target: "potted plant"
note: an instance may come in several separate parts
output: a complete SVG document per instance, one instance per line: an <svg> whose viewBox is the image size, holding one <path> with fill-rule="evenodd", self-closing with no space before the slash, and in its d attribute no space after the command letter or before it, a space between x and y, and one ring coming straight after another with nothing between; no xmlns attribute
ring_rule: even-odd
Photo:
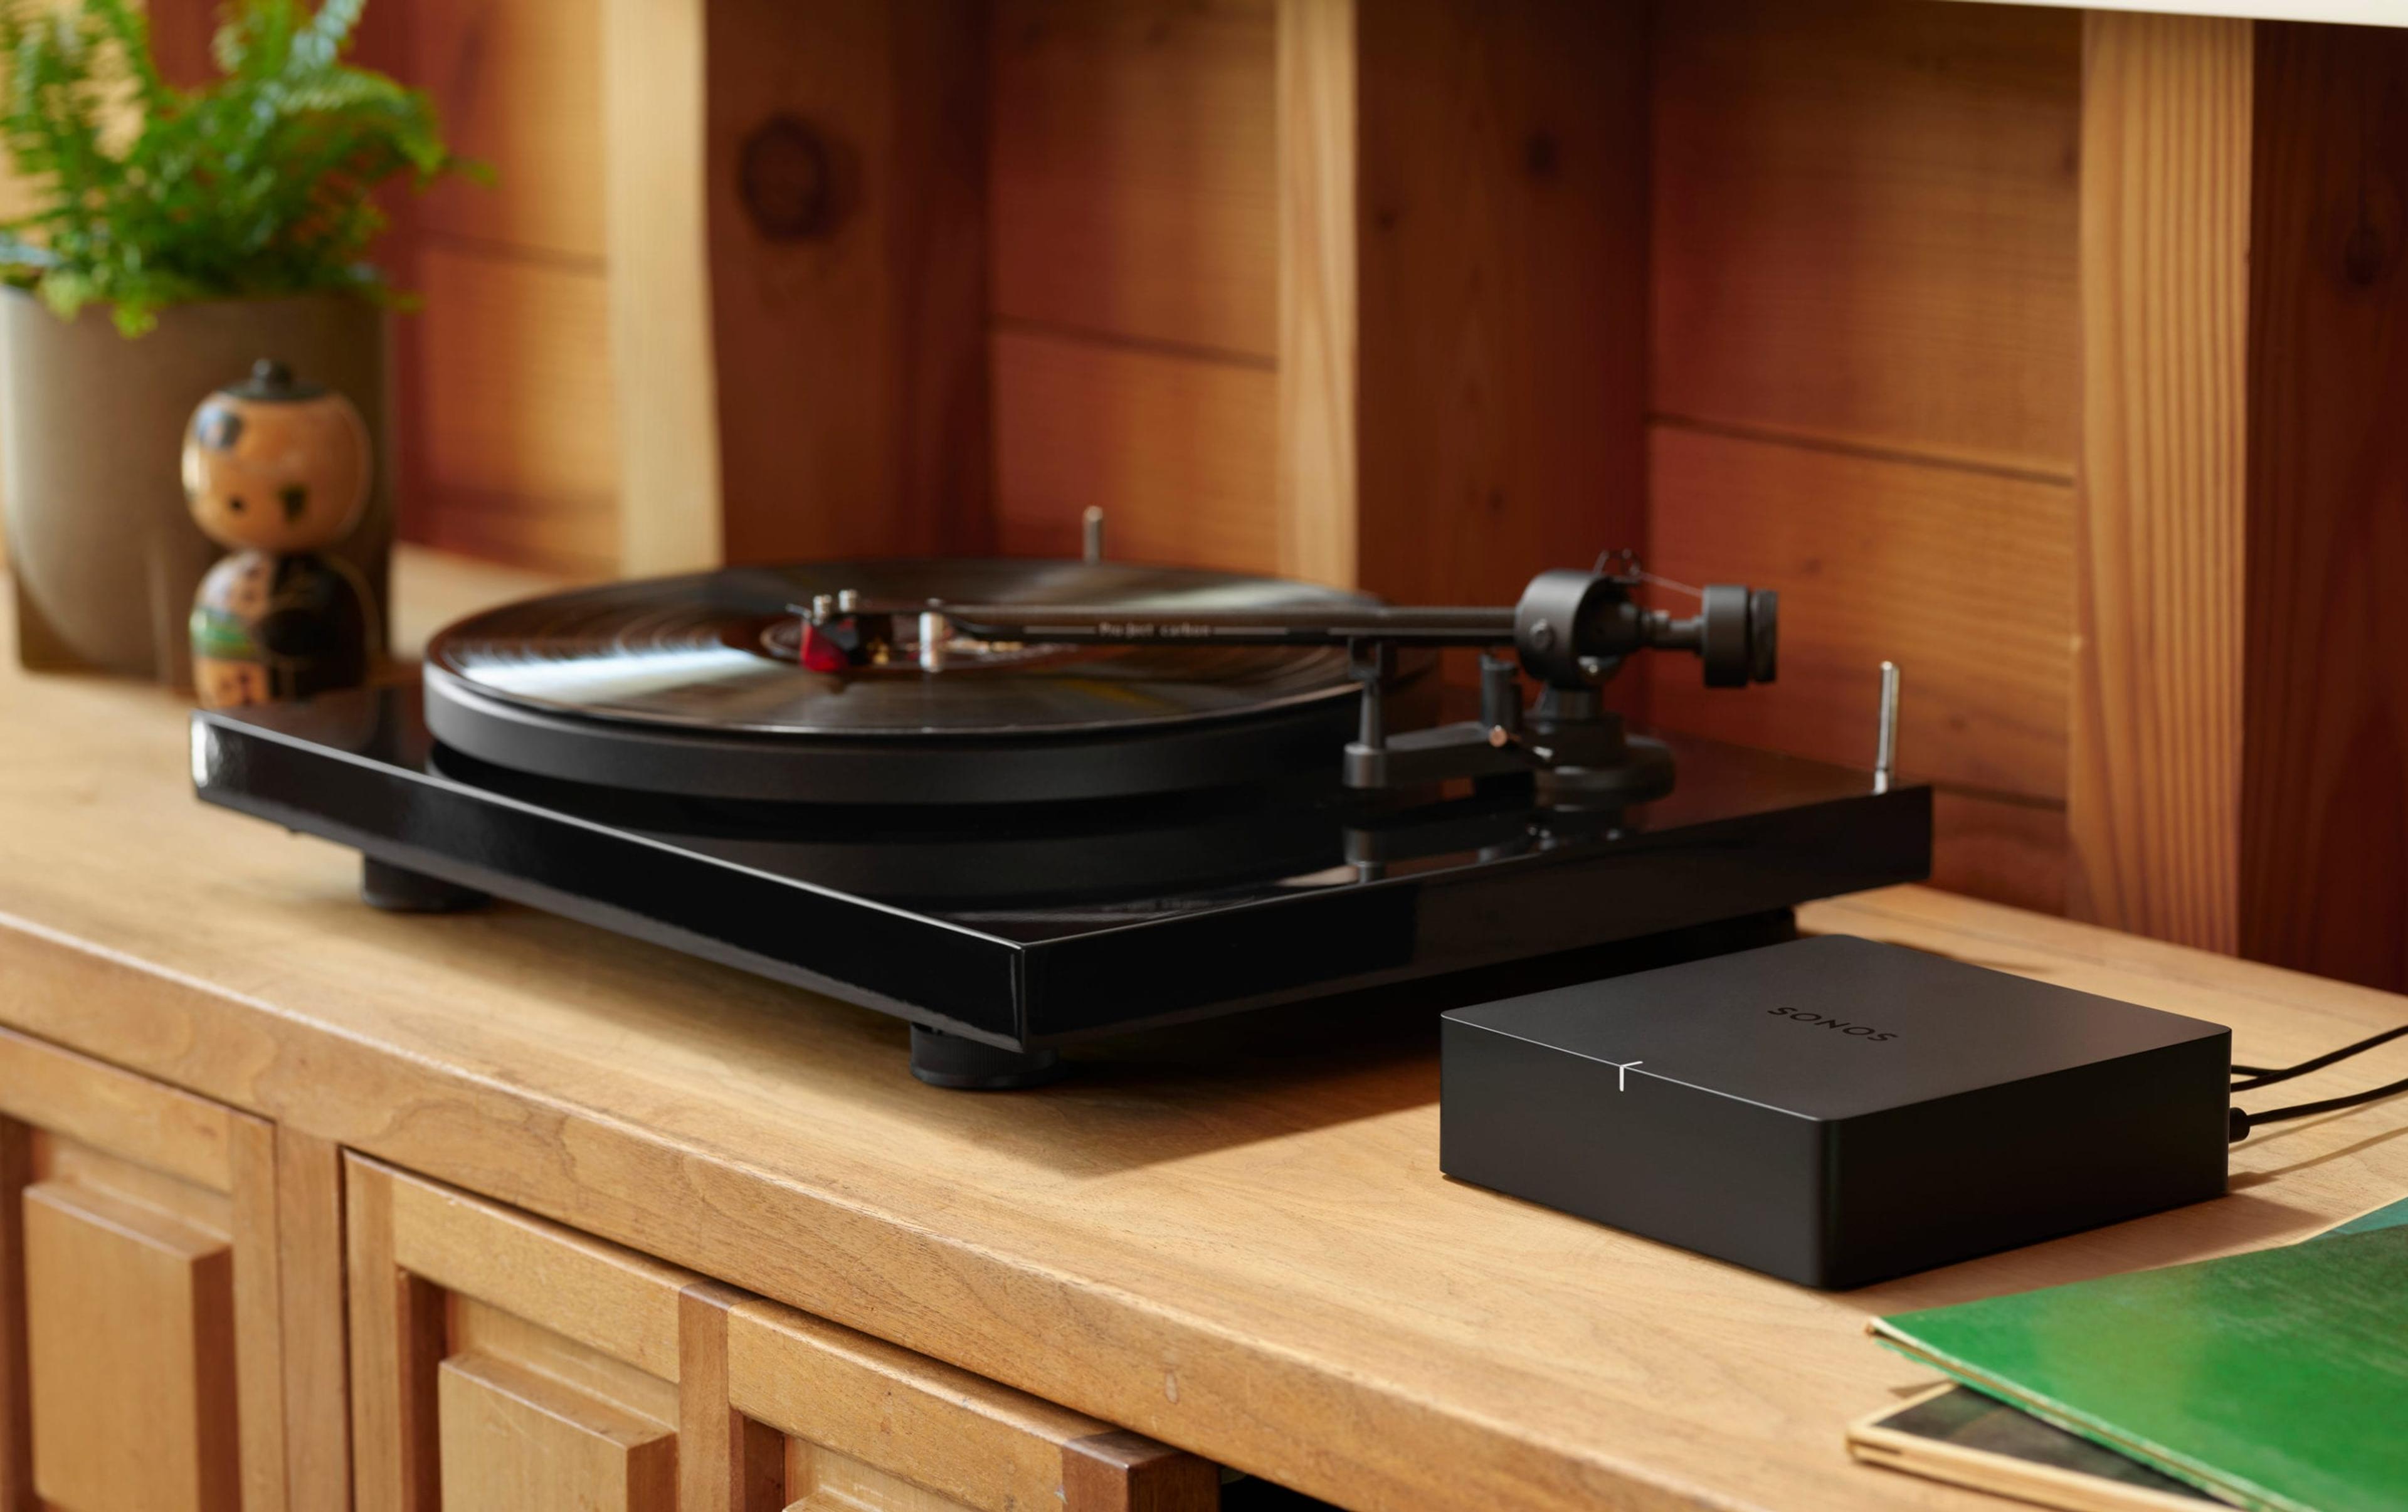
<svg viewBox="0 0 2408 1512"><path fill-rule="evenodd" d="M189 521L177 471L181 431L197 402L266 357L350 396L366 417L381 459L386 391L384 314L396 298L365 253L385 223L371 194L397 177L423 184L464 166L449 152L426 96L342 60L366 0L231 0L212 50L221 76L197 89L178 89L161 78L137 0L0 0L0 141L36 205L0 232L0 491L18 589L20 656L29 666L89 666L188 682L186 615L215 549ZM381 619L391 529L391 489L380 481L365 522L340 552L363 573Z"/></svg>

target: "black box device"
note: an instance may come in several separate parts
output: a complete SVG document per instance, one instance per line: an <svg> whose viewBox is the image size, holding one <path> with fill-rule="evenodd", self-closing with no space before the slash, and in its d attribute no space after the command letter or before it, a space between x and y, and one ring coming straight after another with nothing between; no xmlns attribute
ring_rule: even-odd
<svg viewBox="0 0 2408 1512"><path fill-rule="evenodd" d="M1452 1011L1442 1017L1441 1168L1449 1175L1814 1287L1848 1288L2220 1195L2226 1190L2230 1034L2226 1028L1871 941L1830 935Z"/></svg>

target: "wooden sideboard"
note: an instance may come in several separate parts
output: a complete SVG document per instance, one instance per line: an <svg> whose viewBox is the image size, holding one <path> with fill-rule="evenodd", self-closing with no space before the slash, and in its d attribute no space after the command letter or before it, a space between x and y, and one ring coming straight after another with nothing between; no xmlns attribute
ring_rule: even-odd
<svg viewBox="0 0 2408 1512"><path fill-rule="evenodd" d="M1530 1507L1967 1508L2001 1505L1848 1462L1842 1425L1927 1378L1861 1336L1867 1315L2286 1242L2408 1191L2408 1100L2264 1131L2238 1148L2225 1200L1843 1295L1813 1293L1440 1178L1434 1024L1296 1012L1115 1042L1063 1085L1033 1094L948 1094L908 1078L897 1022L519 908L442 918L381 915L357 902L355 857L194 802L187 786L185 711L146 686L22 673L0 655L0 1510L249 1509L451 1508L986 1510L1234 1507L1260 1483L1221 1484L1220 1465L1358 1510ZM1914 887L1813 906L1802 919L2229 1023L2243 1059L2286 1062L2402 1020L2402 999ZM409 555L402 575L406 624L510 585ZM2305 1096L2399 1074L2405 1045L2300 1085Z"/></svg>

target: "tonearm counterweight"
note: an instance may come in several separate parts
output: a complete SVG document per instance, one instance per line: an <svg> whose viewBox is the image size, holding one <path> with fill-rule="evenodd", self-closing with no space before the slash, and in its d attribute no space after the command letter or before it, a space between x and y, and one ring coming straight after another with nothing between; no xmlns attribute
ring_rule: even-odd
<svg viewBox="0 0 2408 1512"><path fill-rule="evenodd" d="M885 663L907 644L923 671L941 672L955 639L1073 645L1154 643L1343 646L1363 690L1359 733L1344 751L1344 783L1364 791L1413 788L1455 779L1536 778L1542 801L1560 806L1618 806L1658 795L1671 785L1670 758L1659 743L1627 734L1619 715L1602 706L1601 690L1628 656L1643 650L1687 651L1700 659L1707 686L1732 687L1773 681L1777 670L1777 595L1739 585L1706 586L1697 614L1680 617L1636 602L1641 578L1627 559L1620 571L1550 570L1533 579L1516 605L1501 607L1325 606L1238 611L875 600L851 592L820 596L800 607L802 664L824 672ZM1384 700L1400 650L1449 647L1481 650L1481 718L1431 728L1389 732ZM1519 680L1526 673L1539 684L1538 698L1525 708Z"/></svg>

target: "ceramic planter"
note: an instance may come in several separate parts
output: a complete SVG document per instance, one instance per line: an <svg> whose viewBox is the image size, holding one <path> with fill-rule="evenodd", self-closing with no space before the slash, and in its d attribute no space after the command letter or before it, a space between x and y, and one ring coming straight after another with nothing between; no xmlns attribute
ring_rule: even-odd
<svg viewBox="0 0 2408 1512"><path fill-rule="evenodd" d="M0 289L0 505L5 505L9 564L16 577L19 656L29 669L100 669L189 686L188 620L196 585L220 553L188 517L178 464L184 427L194 407L212 390L241 378L258 358L272 357L350 397L367 420L379 474L363 524L334 551L358 568L372 590L371 623L382 645L393 515L387 429L386 311L366 301L337 295L201 303L165 310L154 331L135 339L121 337L107 311L94 307L65 322L26 292Z"/></svg>

